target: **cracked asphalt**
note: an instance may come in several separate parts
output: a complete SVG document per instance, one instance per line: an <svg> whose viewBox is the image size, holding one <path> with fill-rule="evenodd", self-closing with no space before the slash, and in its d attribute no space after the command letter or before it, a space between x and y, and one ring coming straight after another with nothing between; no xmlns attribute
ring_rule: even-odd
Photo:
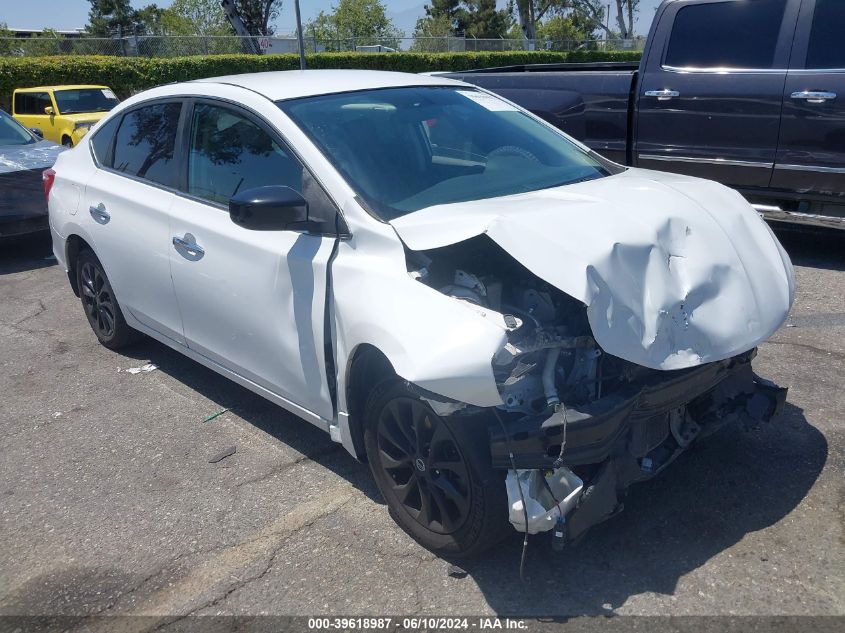
<svg viewBox="0 0 845 633"><path fill-rule="evenodd" d="M760 348L756 371L791 389L783 417L755 432L725 429L680 459L662 477L632 488L622 514L593 530L581 544L553 557L544 537L529 540L525 584L518 577L521 537L516 534L482 559L461 563L469 575L460 579L447 576L448 563L419 547L391 521L367 470L315 428L150 339L118 354L98 345L44 238L0 244L0 615L78 615L141 614L173 617L162 628L188 614L382 614L566 616L583 615L845 615L845 477L845 250L842 237L783 236L796 265L798 295L790 322ZM214 464L208 459L233 445L237 452ZM149 620L125 620L127 630L144 630ZM128 373L150 361L158 370Z"/></svg>

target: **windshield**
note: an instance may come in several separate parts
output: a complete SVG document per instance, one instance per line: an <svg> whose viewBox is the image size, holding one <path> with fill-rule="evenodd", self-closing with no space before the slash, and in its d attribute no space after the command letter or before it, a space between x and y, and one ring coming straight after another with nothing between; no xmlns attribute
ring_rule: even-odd
<svg viewBox="0 0 845 633"><path fill-rule="evenodd" d="M12 118L4 112L0 110L0 146L20 145L24 145L36 142L35 137Z"/></svg>
<svg viewBox="0 0 845 633"><path fill-rule="evenodd" d="M558 186L609 175L612 167L547 126L493 95L469 88L457 87L403 87L318 96L278 102L279 107L301 127L342 174L375 214L387 221L429 206L496 197Z"/></svg>
<svg viewBox="0 0 845 633"><path fill-rule="evenodd" d="M58 90L53 93L60 114L67 114L97 112L105 112L110 110L120 102L109 88L87 88L85 89L76 89Z"/></svg>

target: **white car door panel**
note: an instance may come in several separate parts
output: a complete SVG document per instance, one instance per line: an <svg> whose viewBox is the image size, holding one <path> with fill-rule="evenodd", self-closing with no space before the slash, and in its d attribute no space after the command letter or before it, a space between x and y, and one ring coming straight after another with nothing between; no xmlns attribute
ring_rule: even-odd
<svg viewBox="0 0 845 633"><path fill-rule="evenodd" d="M193 350L249 380L329 421L334 413L326 377L324 340L326 269L335 238L292 231L264 231L247 229L232 223L225 203L233 193L268 184L289 185L301 192L312 182L299 164L265 129L229 107L197 103L190 126L186 184L188 196L178 196L172 209L169 247L173 282L181 312L186 343Z"/></svg>
<svg viewBox="0 0 845 633"><path fill-rule="evenodd" d="M185 336L189 347L221 365L327 419L333 417L326 381L323 341L326 266L333 244L333 239L285 231L252 231L234 225L225 211L194 200L180 198L174 208L172 235L200 247L202 252L171 243L172 277L182 314Z"/></svg>
<svg viewBox="0 0 845 633"><path fill-rule="evenodd" d="M128 113L117 131L119 147L117 155L108 157L108 164L97 169L86 186L82 211L94 242L93 246L110 280L122 307L127 316L179 343L184 344L181 321L171 279L169 256L169 212L176 195L162 183L173 170L173 149L179 113L179 103L157 104ZM151 118L155 119L157 134L149 134Z"/></svg>

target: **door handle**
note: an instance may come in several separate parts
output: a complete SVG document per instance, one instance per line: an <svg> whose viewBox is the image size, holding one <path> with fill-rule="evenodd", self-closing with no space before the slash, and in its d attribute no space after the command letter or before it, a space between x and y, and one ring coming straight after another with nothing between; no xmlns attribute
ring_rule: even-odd
<svg viewBox="0 0 845 633"><path fill-rule="evenodd" d="M172 242L174 246L182 247L190 253L200 255L204 254L204 249L194 242L177 236L172 237Z"/></svg>
<svg viewBox="0 0 845 633"><path fill-rule="evenodd" d="M820 104L837 98L837 94L829 91L796 91L791 94L792 99L806 100L809 103Z"/></svg>
<svg viewBox="0 0 845 633"><path fill-rule="evenodd" d="M107 212L103 203L100 203L96 206L89 206L89 212L93 219L100 224L105 225L110 221L110 214Z"/></svg>
<svg viewBox="0 0 845 633"><path fill-rule="evenodd" d="M679 92L675 90L664 89L662 90L649 90L644 92L644 96L649 97L656 97L659 101L663 101L672 99L680 96Z"/></svg>

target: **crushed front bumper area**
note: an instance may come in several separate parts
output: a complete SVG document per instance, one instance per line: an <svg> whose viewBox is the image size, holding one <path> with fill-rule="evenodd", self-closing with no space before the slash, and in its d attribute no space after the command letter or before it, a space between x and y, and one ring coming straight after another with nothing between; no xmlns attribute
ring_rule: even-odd
<svg viewBox="0 0 845 633"><path fill-rule="evenodd" d="M530 416L505 419L505 430L493 427L490 438L493 468L543 471L548 478L558 476L558 470L568 469L584 480L583 489L564 518L568 540L578 538L590 527L610 517L620 509L619 496L633 483L653 477L669 464L694 441L712 433L728 423L736 421L749 428L776 417L783 408L787 390L755 376L750 365L756 349L739 356L691 369L671 372L656 372L640 383L583 406L568 407L549 416ZM515 506L523 507L510 486L508 496L513 518ZM566 422L566 444L561 458L564 418ZM512 521L517 529L524 530L524 522ZM547 521L548 529L554 524Z"/></svg>

